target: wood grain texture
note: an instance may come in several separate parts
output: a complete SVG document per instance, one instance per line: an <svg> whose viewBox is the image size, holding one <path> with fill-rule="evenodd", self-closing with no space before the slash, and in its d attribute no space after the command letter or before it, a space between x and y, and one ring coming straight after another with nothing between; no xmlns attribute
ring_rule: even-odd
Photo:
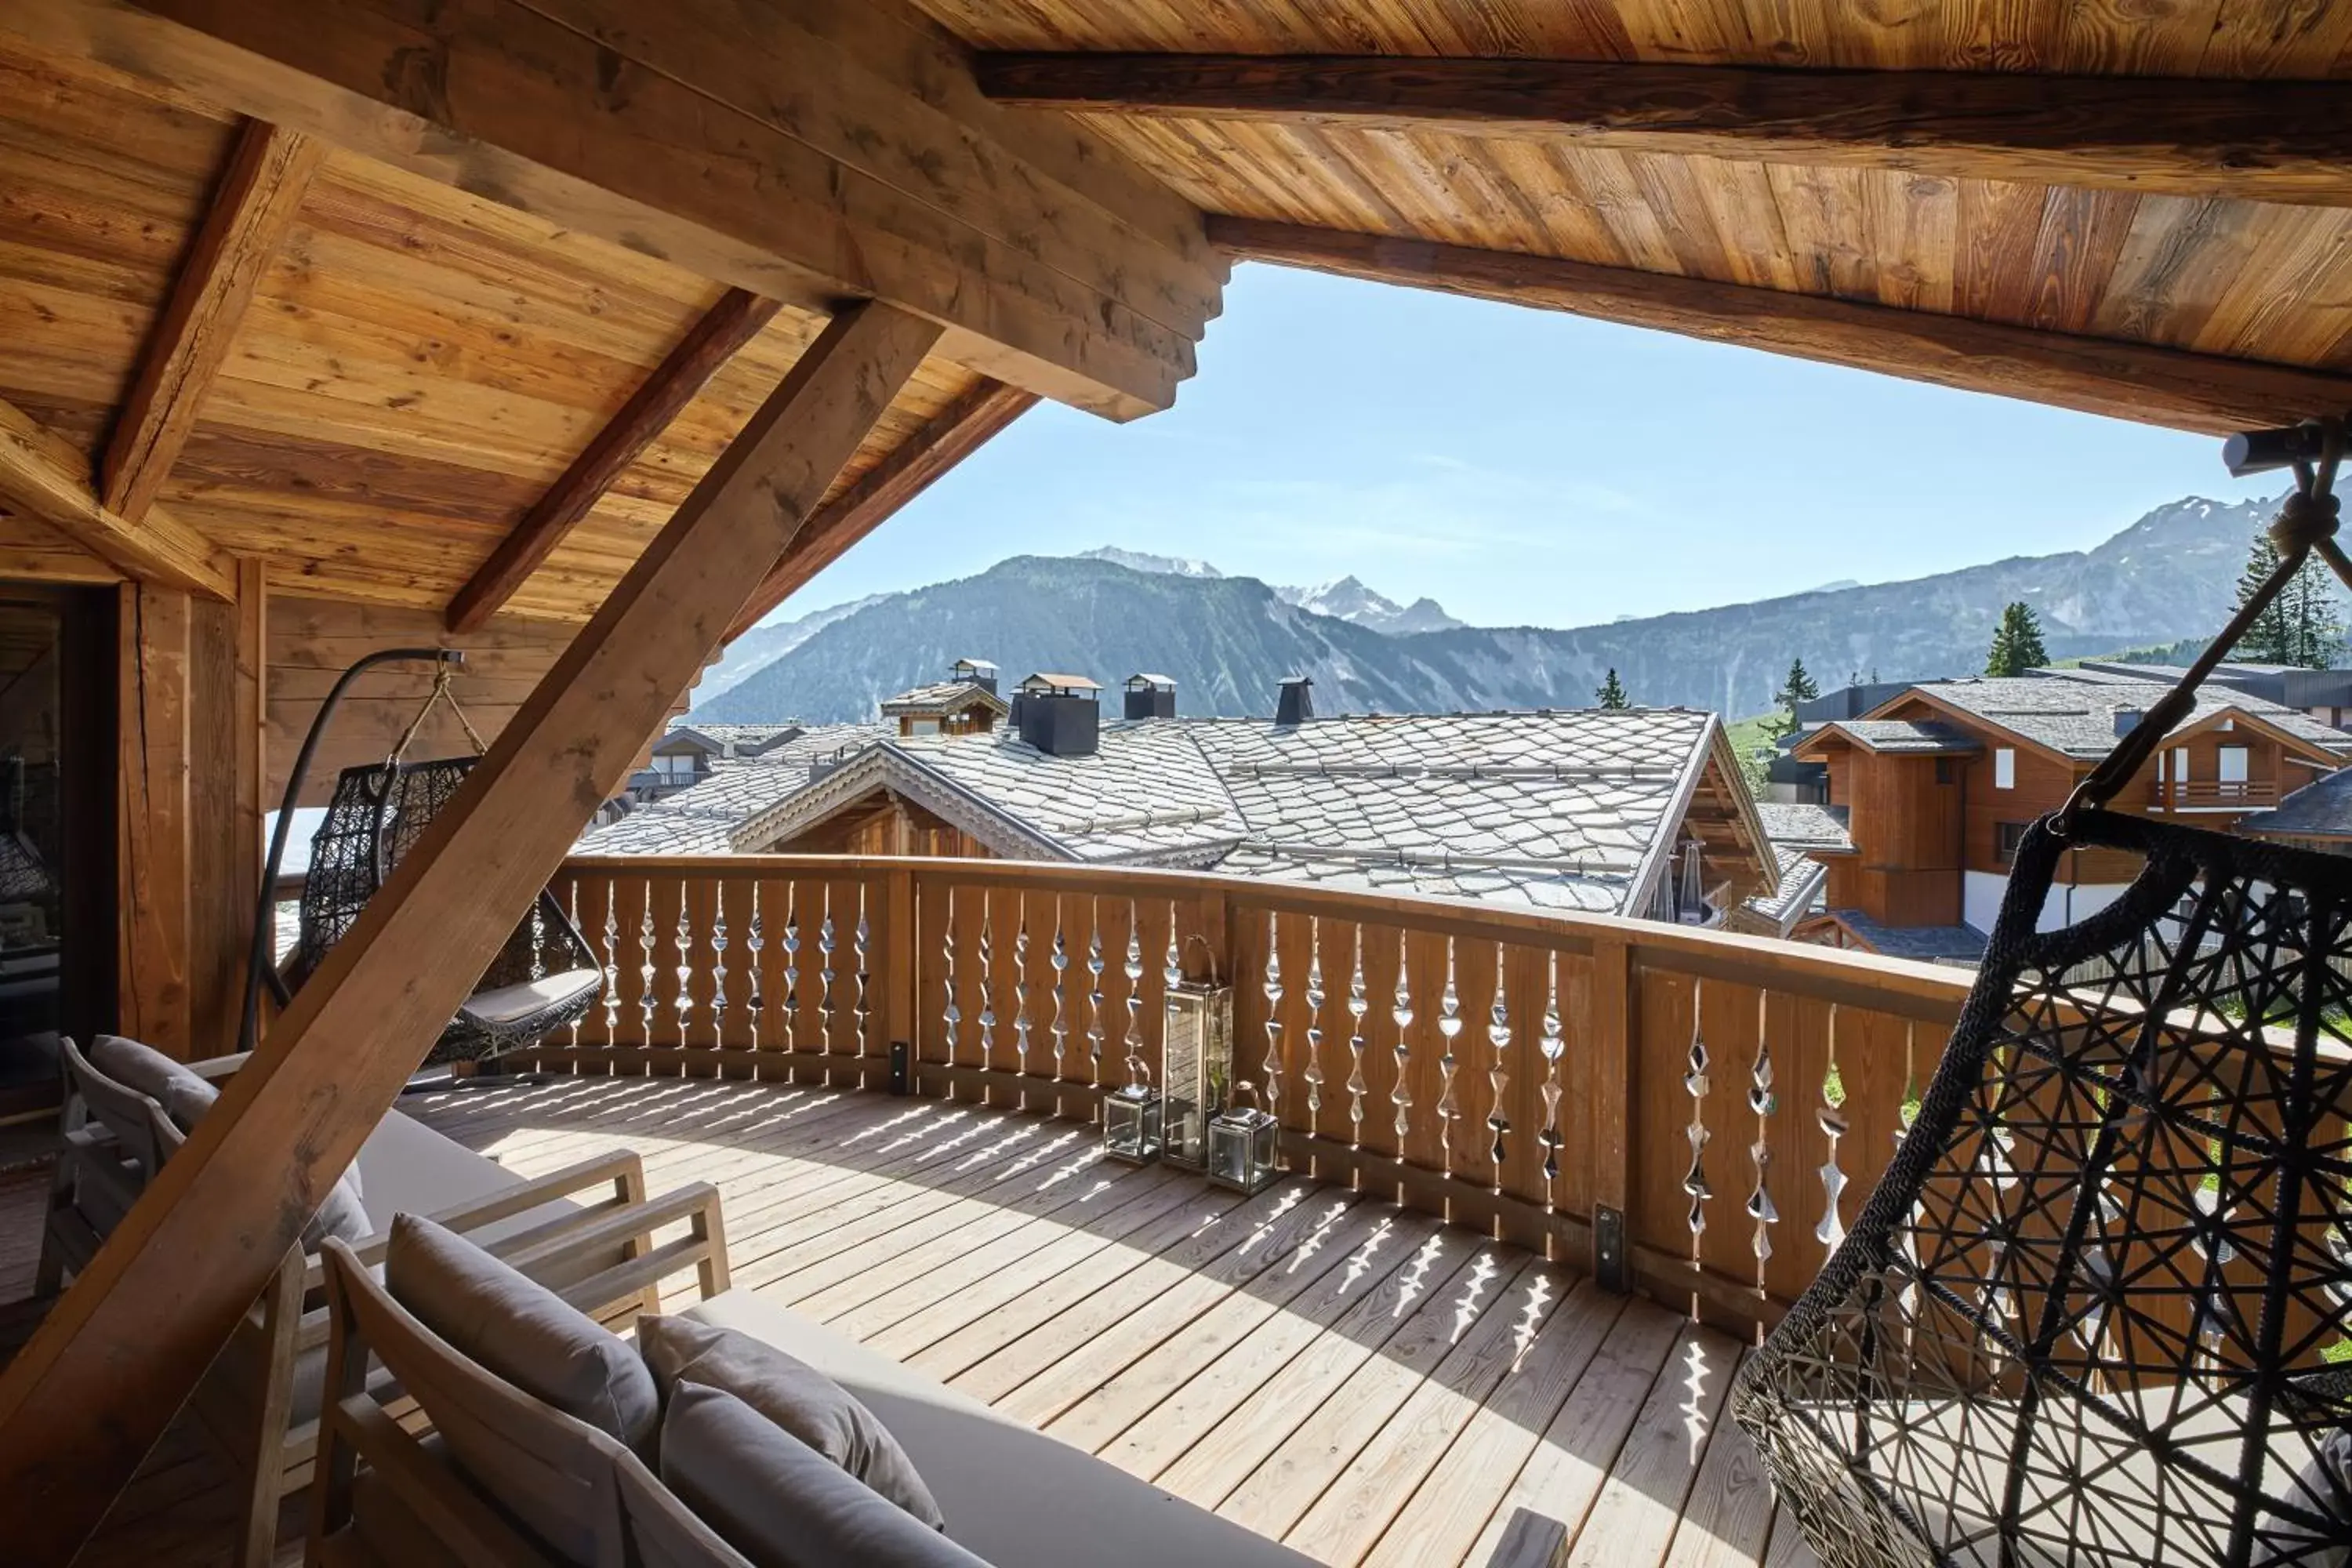
<svg viewBox="0 0 2352 1568"><path fill-rule="evenodd" d="M446 617L447 629L457 634L476 630L497 612L717 373L777 314L779 304L734 288L702 315L618 412L502 542L450 603Z"/></svg>
<svg viewBox="0 0 2352 1568"><path fill-rule="evenodd" d="M259 121L247 121L236 142L213 202L149 343L100 464L100 494L105 505L134 522L145 518L194 426L215 376L228 355L262 273L289 231L325 150L309 137Z"/></svg>
<svg viewBox="0 0 2352 1568"><path fill-rule="evenodd" d="M54 528L129 576L176 591L197 593L218 601L234 600L235 585L230 563L210 540L167 511L152 509L137 523L110 509L98 497L89 480L86 461L73 447L11 404L0 401L0 509L16 510Z"/></svg>
<svg viewBox="0 0 2352 1568"><path fill-rule="evenodd" d="M2110 339L2029 331L1948 316L1536 257L1221 216L1212 220L1211 235L1237 257L1576 313L1920 380L2211 434L2305 417L2314 410L2352 405L2352 376L2185 353Z"/></svg>
<svg viewBox="0 0 2352 1568"><path fill-rule="evenodd" d="M31 1564L65 1563L87 1537L241 1312L463 997L486 958L505 939L758 581L940 335L934 324L869 304L838 317L517 716L468 783L268 1036L255 1067L230 1081L218 1113L205 1120L0 1379L0 1479L28 1506L0 1521L7 1556Z"/></svg>
<svg viewBox="0 0 2352 1568"><path fill-rule="evenodd" d="M1566 138L1580 147L1807 164L1851 164L1947 176L2341 206L2352 202L2352 87L2334 82L2201 83L2104 77L2041 78L1974 72L1820 70L1527 59L1073 53L981 55L974 67L982 91L1004 105L1097 114L1248 121L1387 131L1431 130L1520 139Z"/></svg>
<svg viewBox="0 0 2352 1568"><path fill-rule="evenodd" d="M1156 243L1135 233L1097 257L1089 268L1055 260L1061 239L1016 214L982 226L831 155L783 125L763 102L742 102L743 57L758 47L722 27L690 26L714 16L708 5L674 19L675 40L634 37L643 60L516 0L430 13L350 6L326 27L300 0L179 0L137 14L100 0L29 0L11 24L56 45L96 53L198 97L262 117L677 261L706 276L812 310L841 297L879 297L954 329L942 350L981 372L1122 418L1166 406L1192 365L1192 333L1167 328L1076 273L1119 279L1146 275ZM860 139L909 138L917 162L930 156L912 89L893 83L879 107L898 111L845 129ZM782 49L787 67L821 71L814 52ZM840 84L808 79L800 90L822 96ZM787 81L754 75L781 98Z"/></svg>
<svg viewBox="0 0 2352 1568"><path fill-rule="evenodd" d="M121 923L116 985L120 1031L182 1059L195 1058L191 1005L194 915L192 869L192 608L188 594L176 590L132 582L119 589L117 894Z"/></svg>
<svg viewBox="0 0 2352 1568"><path fill-rule="evenodd" d="M764 579L728 635L731 641L776 608L826 565L1006 427L1038 401L1034 395L1000 384L985 381L905 438L850 489L832 499Z"/></svg>

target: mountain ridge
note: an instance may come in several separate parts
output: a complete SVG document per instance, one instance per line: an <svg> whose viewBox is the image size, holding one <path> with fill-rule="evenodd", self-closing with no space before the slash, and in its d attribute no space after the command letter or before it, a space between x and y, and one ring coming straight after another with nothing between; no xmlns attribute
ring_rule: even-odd
<svg viewBox="0 0 2352 1568"><path fill-rule="evenodd" d="M1435 711L1590 705L1607 668L1615 668L1637 705L1707 708L1731 715L1765 710L1792 657L1801 657L1825 688L1855 674L1916 680L1977 670L2001 606L2021 598L2042 614L2053 658L2208 636L2226 617L2249 538L2271 518L2276 501L2221 502L2193 496L2154 510L2090 550L2006 559L1895 583L1823 588L1742 604L1569 628L1454 626L1389 633L1286 601L1283 591L1252 578L1138 571L1108 560L1015 556L971 577L884 596L835 621L694 712L709 721L869 718L880 698L937 676L957 657L993 658L1012 679L1033 668L1071 668L1112 685L1136 669L1161 670L1178 679L1180 712L1237 715L1270 713L1278 679L1297 671L1315 679L1319 710Z"/></svg>

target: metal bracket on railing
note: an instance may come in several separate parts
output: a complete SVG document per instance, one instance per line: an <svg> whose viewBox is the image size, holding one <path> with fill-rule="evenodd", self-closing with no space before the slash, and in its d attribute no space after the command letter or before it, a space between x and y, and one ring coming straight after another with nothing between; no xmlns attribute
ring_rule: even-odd
<svg viewBox="0 0 2352 1568"><path fill-rule="evenodd" d="M893 1041L889 1047L889 1093L902 1098L914 1092L914 1087L911 1079L909 1045L903 1041Z"/></svg>
<svg viewBox="0 0 2352 1568"><path fill-rule="evenodd" d="M1633 1282L1625 1242L1623 1211L1604 1205L1595 1205L1592 1226L1593 1247L1593 1277L1602 1288L1620 1294L1631 1292Z"/></svg>

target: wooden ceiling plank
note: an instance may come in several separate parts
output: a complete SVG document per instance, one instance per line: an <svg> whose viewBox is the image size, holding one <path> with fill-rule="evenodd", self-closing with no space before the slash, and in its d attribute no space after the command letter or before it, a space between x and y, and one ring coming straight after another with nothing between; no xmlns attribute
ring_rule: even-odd
<svg viewBox="0 0 2352 1568"><path fill-rule="evenodd" d="M619 785L760 579L815 511L824 490L941 334L935 322L869 303L839 315L500 732L485 758L265 1038L263 1044L0 1376L0 1560L29 1568L62 1568L94 1528L279 1260L596 809Z"/></svg>
<svg viewBox="0 0 2352 1568"><path fill-rule="evenodd" d="M993 211L985 223L839 158L730 100L740 84L740 62L709 57L726 29L695 28L700 56L663 47L658 64L598 41L521 0L426 7L298 0L161 0L135 8L112 0L15 0L5 16L6 30L175 90L311 133L333 144L669 261L686 270L823 314L845 298L879 298L947 327L940 353L971 369L1113 417L1129 418L1167 406L1192 368L1197 322L1171 330L1082 276L1132 287L1167 258L1141 228L1098 239L1107 255L1047 262L1066 241L1037 216L1051 205ZM876 118L860 134L911 139L917 167L932 113L915 82L898 82L898 118ZM1004 192L1030 191L1018 169L1004 170ZM690 0L700 16L721 10L724 0ZM773 79L763 90L786 103L790 83ZM795 69L822 69L816 58L785 56Z"/></svg>
<svg viewBox="0 0 2352 1568"><path fill-rule="evenodd" d="M320 143L296 132L258 121L247 121L231 153L210 208L150 340L100 463L100 495L107 507L135 522L146 517L196 422L204 399L227 356L259 280L289 230L324 153Z"/></svg>
<svg viewBox="0 0 2352 1568"><path fill-rule="evenodd" d="M1256 259L1570 313L2107 416L2213 435L2284 423L2352 406L2352 376L2141 344L1572 261L1212 215L1209 233L1239 259Z"/></svg>
<svg viewBox="0 0 2352 1568"><path fill-rule="evenodd" d="M1945 175L2332 206L2352 205L2352 83L2246 82L1942 71L1806 70L1736 66L1510 59L1085 54L980 55L974 68L982 90L1007 106L1098 114L1272 121L1400 132L1433 131L1505 137L1566 137L1588 146L1808 164L1848 164Z"/></svg>
<svg viewBox="0 0 2352 1568"><path fill-rule="evenodd" d="M449 602L446 626L455 634L474 631L494 615L730 358L762 330L782 307L778 302L733 288L692 325L682 339Z"/></svg>
<svg viewBox="0 0 2352 1568"><path fill-rule="evenodd" d="M89 466L79 450L9 402L0 401L0 510L17 510L52 527L130 577L233 603L236 597L234 564L209 539L160 506L151 506L145 517L135 523L104 504L88 478Z"/></svg>
<svg viewBox="0 0 2352 1568"><path fill-rule="evenodd" d="M903 441L852 487L825 505L787 548L728 630L728 642L742 635L853 545L1036 404L1034 394L986 380Z"/></svg>

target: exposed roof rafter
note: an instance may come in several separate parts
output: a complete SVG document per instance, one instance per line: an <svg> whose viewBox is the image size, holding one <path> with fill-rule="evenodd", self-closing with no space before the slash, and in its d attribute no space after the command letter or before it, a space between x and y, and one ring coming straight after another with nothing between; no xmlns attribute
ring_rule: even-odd
<svg viewBox="0 0 2352 1568"><path fill-rule="evenodd" d="M730 289L689 330L629 399L499 543L449 604L445 621L451 633L463 634L477 630L513 595L629 468L723 366L774 318L781 305L740 289Z"/></svg>
<svg viewBox="0 0 2352 1568"><path fill-rule="evenodd" d="M975 68L983 90L1004 105L1089 113L1276 121L1316 126L1573 139L1580 146L1808 164L1843 164L1964 177L2336 206L2352 205L2352 84L1843 69L1495 58L1066 53L982 55Z"/></svg>
<svg viewBox="0 0 2352 1568"><path fill-rule="evenodd" d="M18 510L52 527L129 576L230 603L236 598L233 563L209 539L160 506L151 506L144 518L135 523L104 504L88 478L89 467L80 450L11 404L0 400L0 509Z"/></svg>
<svg viewBox="0 0 2352 1568"><path fill-rule="evenodd" d="M1349 231L1212 215L1210 236L1235 257L1566 312L1932 383L2210 434L2294 422L2315 413L2352 408L2352 375L1675 275Z"/></svg>

